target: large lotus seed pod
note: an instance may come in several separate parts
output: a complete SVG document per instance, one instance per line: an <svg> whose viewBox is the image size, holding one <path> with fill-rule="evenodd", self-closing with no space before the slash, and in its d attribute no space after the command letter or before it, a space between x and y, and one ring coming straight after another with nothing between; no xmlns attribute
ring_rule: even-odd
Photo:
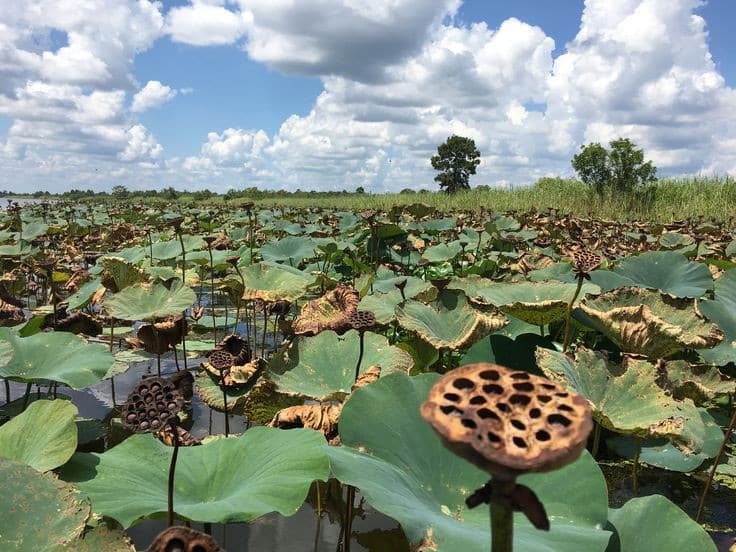
<svg viewBox="0 0 736 552"><path fill-rule="evenodd" d="M579 250L574 252L572 257L573 273L577 276L583 276L589 279L588 274L596 269L601 265L602 261L601 257L587 250Z"/></svg>
<svg viewBox="0 0 736 552"><path fill-rule="evenodd" d="M374 314L369 311L356 311L350 315L348 320L353 329L360 331L364 331L375 326L376 322Z"/></svg>
<svg viewBox="0 0 736 552"><path fill-rule="evenodd" d="M225 552L211 536L200 532L193 529L181 526L174 526L168 528L159 534L147 550L147 552Z"/></svg>
<svg viewBox="0 0 736 552"><path fill-rule="evenodd" d="M512 478L527 472L542 472L556 469L574 461L580 456L593 425L590 406L586 399L545 378L487 363L477 363L460 367L444 375L432 388L428 398L421 408L422 417L430 423L448 448L493 475L503 479Z"/></svg>
<svg viewBox="0 0 736 552"><path fill-rule="evenodd" d="M142 433L161 430L167 424L176 420L178 412L182 409L184 401L181 395L176 388L174 383L159 377L151 377L142 380L132 390L122 408L121 419L125 428L136 433Z"/></svg>
<svg viewBox="0 0 736 552"><path fill-rule="evenodd" d="M213 368L219 372L227 370L233 366L234 356L230 353L221 349L213 349L208 355L208 359Z"/></svg>

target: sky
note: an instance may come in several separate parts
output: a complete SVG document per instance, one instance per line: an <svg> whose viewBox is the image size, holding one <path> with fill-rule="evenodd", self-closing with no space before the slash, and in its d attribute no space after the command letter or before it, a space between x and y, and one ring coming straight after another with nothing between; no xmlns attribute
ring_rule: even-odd
<svg viewBox="0 0 736 552"><path fill-rule="evenodd" d="M736 174L736 1L732 0L463 0L1 0L0 5L0 190L60 192L71 189L110 190L115 184L134 189L161 188L227 190L256 186L262 189L353 190L359 186L372 193L437 188L429 159L452 133L472 137L481 153L481 164L470 186L524 187L545 176L572 176L570 161L581 145L627 137L643 148L663 176Z"/></svg>

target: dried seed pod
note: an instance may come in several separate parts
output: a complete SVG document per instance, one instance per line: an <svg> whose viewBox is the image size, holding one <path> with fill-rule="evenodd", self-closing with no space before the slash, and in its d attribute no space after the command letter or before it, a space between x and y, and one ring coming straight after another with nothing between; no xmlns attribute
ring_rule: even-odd
<svg viewBox="0 0 736 552"><path fill-rule="evenodd" d="M376 320L374 314L369 311L356 311L351 314L348 320L353 329L360 331L364 331L376 325Z"/></svg>
<svg viewBox="0 0 736 552"><path fill-rule="evenodd" d="M163 378L157 377L152 377L141 380L132 390L122 408L121 420L125 428L134 432L139 433L160 430L165 425L176 419L178 412L182 409L184 401L175 384Z"/></svg>
<svg viewBox="0 0 736 552"><path fill-rule="evenodd" d="M226 336L216 345L215 349L223 350L229 353L233 356L232 365L244 365L252 359L249 343L239 335L235 334L231 334Z"/></svg>
<svg viewBox="0 0 736 552"><path fill-rule="evenodd" d="M460 367L444 375L432 388L428 398L421 408L422 417L430 423L451 450L497 477L508 479L527 472L542 472L556 469L574 461L580 456L593 425L590 406L586 399L545 378L487 363L478 363Z"/></svg>
<svg viewBox="0 0 736 552"><path fill-rule="evenodd" d="M579 250L574 252L572 257L573 273L577 276L587 277L589 273L598 268L602 262L602 258L588 250Z"/></svg>
<svg viewBox="0 0 736 552"><path fill-rule="evenodd" d="M147 552L225 552L211 536L200 532L193 529L181 526L174 526L168 528L159 534L147 550Z"/></svg>
<svg viewBox="0 0 736 552"><path fill-rule="evenodd" d="M221 349L213 349L208 355L209 362L212 366L212 367L221 372L226 370L230 368L233 364L234 359L233 355L226 351Z"/></svg>

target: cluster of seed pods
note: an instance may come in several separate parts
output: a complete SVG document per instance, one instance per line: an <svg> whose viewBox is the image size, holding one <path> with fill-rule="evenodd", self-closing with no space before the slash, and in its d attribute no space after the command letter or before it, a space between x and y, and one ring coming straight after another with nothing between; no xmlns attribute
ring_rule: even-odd
<svg viewBox="0 0 736 552"><path fill-rule="evenodd" d="M178 412L182 409L184 401L181 395L172 383L165 379L158 377L151 377L143 380L134 387L122 409L122 422L126 428L137 433L142 433L161 430L167 424L176 419Z"/></svg>

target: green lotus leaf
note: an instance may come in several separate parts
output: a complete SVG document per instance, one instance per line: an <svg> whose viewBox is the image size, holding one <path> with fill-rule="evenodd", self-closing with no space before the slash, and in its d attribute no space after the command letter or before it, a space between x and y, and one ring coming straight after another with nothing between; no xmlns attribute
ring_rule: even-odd
<svg viewBox="0 0 736 552"><path fill-rule="evenodd" d="M430 306L411 299L396 307L395 313L399 324L404 328L415 333L424 340L438 348L457 350L471 345L491 333L503 327L508 322L505 318L494 313L482 311L473 307L461 291L448 290L442 293Z"/></svg>
<svg viewBox="0 0 736 552"><path fill-rule="evenodd" d="M131 542L130 538L119 529L111 529L104 524L100 524L92 528L87 528L81 538L64 548L64 552L135 552L135 548Z"/></svg>
<svg viewBox="0 0 736 552"><path fill-rule="evenodd" d="M37 219L23 225L22 234L22 239L29 242L34 240L46 234L50 226L42 221Z"/></svg>
<svg viewBox="0 0 736 552"><path fill-rule="evenodd" d="M76 293L68 297L67 302L68 310L76 310L85 307L91 301L92 297L97 291L103 287L102 283L99 279L95 279L83 284Z"/></svg>
<svg viewBox="0 0 736 552"><path fill-rule="evenodd" d="M305 400L301 397L296 397L277 392L274 383L268 380L261 379L258 384L253 387L250 393L245 397L244 413L250 422L263 425L267 425L280 410L293 406L303 405Z"/></svg>
<svg viewBox="0 0 736 552"><path fill-rule="evenodd" d="M587 318L582 321L607 336L624 352L644 355L653 359L663 358L688 348L704 348L713 346L721 341L722 333L715 324L709 323L698 316L691 301L684 299L674 299L663 296L659 293L638 288L625 288L608 292L597 298L584 300L579 308Z"/></svg>
<svg viewBox="0 0 736 552"><path fill-rule="evenodd" d="M285 263L293 266L297 266L306 258L312 258L315 254L315 244L310 238L303 236L288 236L277 241L268 243L262 246L260 250L261 255L264 260L276 263Z"/></svg>
<svg viewBox="0 0 736 552"><path fill-rule="evenodd" d="M93 385L103 379L114 363L114 357L110 354L107 346L100 344L90 344L83 338L66 332L40 333L24 338L18 337L6 328L0 328L0 343L9 343L12 348L12 358L3 366L0 362L0 376L23 382L37 382L41 380L50 380L66 384L75 389L80 389Z"/></svg>
<svg viewBox="0 0 736 552"><path fill-rule="evenodd" d="M703 349L698 352L706 362L719 366L724 366L729 363L736 363L736 269L731 269L715 281L715 288L714 299L710 300L705 299L698 301L698 308L704 316L718 325L725 335L724 341L711 349Z"/></svg>
<svg viewBox="0 0 736 552"><path fill-rule="evenodd" d="M195 377L196 389L199 396L209 407L219 411L224 411L224 402L222 389L219 384L219 379L205 370L201 370ZM242 414L243 410L248 394L256 383L258 378L252 380L242 385L228 386L226 388L228 412L234 414Z"/></svg>
<svg viewBox="0 0 736 552"><path fill-rule="evenodd" d="M283 265L264 261L241 269L245 285L243 300L256 300L273 301L284 300L293 301L299 298L306 292L306 288L312 283L312 278L298 269Z"/></svg>
<svg viewBox="0 0 736 552"><path fill-rule="evenodd" d="M289 348L275 354L270 361L267 371L267 377L274 382L279 392L295 395L300 395L320 400L326 400L338 393L348 394L355 381L355 373L359 352L359 336L358 331L352 330L341 336L332 331L325 331L313 337L297 337ZM384 336L367 331L364 335L364 353L361 363L361 373L375 365L381 366L381 376L396 372L408 373L413 363L411 356L403 350L389 345L388 341Z"/></svg>
<svg viewBox="0 0 736 552"><path fill-rule="evenodd" d="M697 404L705 403L719 396L730 395L736 393L736 381L724 377L716 367L692 365L684 360L668 361L664 366L665 374L673 389L674 396L679 399L687 397Z"/></svg>
<svg viewBox="0 0 736 552"><path fill-rule="evenodd" d="M527 282L494 284L485 288L478 288L474 297L480 302L494 305L506 313L538 327L564 318L569 303L575 294L576 284L548 281L550 282ZM597 294L601 291L594 284L584 283L577 301L583 298L587 294Z"/></svg>
<svg viewBox="0 0 736 552"><path fill-rule="evenodd" d="M621 433L643 437L662 437L677 438L679 446L697 454L702 449L705 430L698 412L690 400L678 401L671 397L657 383L658 374L655 366L644 360L625 359L622 365L615 365L599 354L581 347L574 360L562 353L547 349L537 348L537 364L547 377L582 395L591 403L594 419L605 428ZM685 423L688 419L691 423L687 434Z"/></svg>
<svg viewBox="0 0 736 552"><path fill-rule="evenodd" d="M175 280L168 289L163 283L145 284L138 284L128 287L105 300L105 306L112 316L120 319L133 321L144 320L151 320L162 318L180 313L191 306L196 300L196 296L193 290L187 286L182 284L180 280Z"/></svg>
<svg viewBox="0 0 736 552"><path fill-rule="evenodd" d="M713 289L713 281L709 270L705 264L689 261L678 251L654 251L635 256L627 257L612 272L628 281L623 281L615 286L616 288L626 286L634 286L658 290L663 293L682 298L688 297L693 298L700 297L707 291ZM607 287L604 292L613 288Z"/></svg>
<svg viewBox="0 0 736 552"><path fill-rule="evenodd" d="M644 439L640 440L640 451L639 460L649 465L677 472L691 472L696 470L707 460L716 456L720 448L724 435L720 426L710 414L703 408L698 409L704 431L703 446L700 453L684 452L672 444L669 439L662 438ZM607 445L620 456L630 459L634 458L636 453L637 439L629 436L617 435L606 440ZM699 431L700 422L693 423L689 420L685 420L686 432Z"/></svg>
<svg viewBox="0 0 736 552"><path fill-rule="evenodd" d="M102 275L102 280L109 289L114 292L119 292L130 286L146 281L147 277L143 270L131 262L127 261L123 257L112 256L108 257L102 257L100 260L103 268Z"/></svg>
<svg viewBox="0 0 736 552"><path fill-rule="evenodd" d="M82 532L90 515L90 506L75 487L60 480L51 472L42 474L26 464L0 458L0 480L4 489L0 496L0 550L11 552L42 551L47 552L60 552L66 550L65 545L75 542Z"/></svg>
<svg viewBox="0 0 736 552"><path fill-rule="evenodd" d="M381 294L397 292L396 284L406 280L404 291L404 296L408 299L420 297L427 300L434 298L437 289L429 282L413 276L393 276L393 274L388 277L383 277L379 268L379 279L375 280L372 285L372 292L375 294Z"/></svg>
<svg viewBox="0 0 736 552"><path fill-rule="evenodd" d="M367 295L362 298L358 306L358 310L365 311L369 311L373 313L378 324L387 325L396 320L396 308L404 301L399 290L395 290L387 293L375 293Z"/></svg>
<svg viewBox="0 0 736 552"><path fill-rule="evenodd" d="M75 423L77 408L67 400L39 400L30 404L25 411L0 427L0 457L27 464L40 472L44 472L63 465L73 454L77 446L77 427Z"/></svg>
<svg viewBox="0 0 736 552"><path fill-rule="evenodd" d="M656 550L678 550L692 552L716 552L716 545L706 531L677 506L661 495L653 495L629 500L622 508L609 510L609 527L615 531L607 552L650 552Z"/></svg>
<svg viewBox="0 0 736 552"><path fill-rule="evenodd" d="M659 239L660 247L667 249L673 249L690 245L695 242L691 236L682 234L677 232L663 232Z"/></svg>
<svg viewBox="0 0 736 552"><path fill-rule="evenodd" d="M513 370L524 371L541 375L536 363L536 347L541 347L554 350L554 345L551 340L534 333L524 333L512 338L499 334L490 334L487 339L481 340L468 349L460 361L460 365L482 362L488 362L502 365Z"/></svg>
<svg viewBox="0 0 736 552"><path fill-rule="evenodd" d="M298 429L288 431L256 426L237 438L219 439L197 447L185 447L179 450L174 489L174 509L179 516L202 522L222 523L248 521L273 511L289 516L295 513L303 502L314 479L326 480L329 470L328 462L323 450L324 437L315 431ZM76 453L63 469L62 478L73 483L91 499L94 511L117 520L125 529L142 517L167 511L167 476L172 450L149 434L134 435L102 454Z"/></svg>
<svg viewBox="0 0 736 552"><path fill-rule="evenodd" d="M454 290L459 290L463 291L470 301L476 304L488 306L492 304L480 294L480 291L491 287L498 284L492 280L475 274L465 277L453 277L447 287L447 289Z"/></svg>
<svg viewBox="0 0 736 552"><path fill-rule="evenodd" d="M343 407L340 422L341 447L326 447L334 475L342 482L359 487L362 495L377 510L398 520L414 548L441 551L488 552L490 540L488 507L468 509L464 503L467 496L488 481L489 475L446 449L432 428L420 417L419 409L439 375L428 374L412 377L395 373L355 392ZM558 471L520 477L519 481L533 489L544 505L551 520L550 532L537 531L520 513L514 516L515 550L533 552L604 551L611 534L601 528L607 520L607 493L605 481L597 465L586 452L578 461Z"/></svg>
<svg viewBox="0 0 736 552"><path fill-rule="evenodd" d="M144 248L143 246L133 246L114 252L110 252L103 255L97 262L98 265L102 264L103 260L110 257L118 257L124 261L132 264L136 264L148 256L148 247Z"/></svg>
<svg viewBox="0 0 736 552"><path fill-rule="evenodd" d="M177 236L173 236L169 241L158 241L153 243L151 248L153 253L153 258L157 260L164 260L173 259L181 256L181 244ZM200 236L182 235L186 252L199 250L205 247L205 242Z"/></svg>
<svg viewBox="0 0 736 552"><path fill-rule="evenodd" d="M431 263L440 263L450 261L462 252L462 248L457 240L448 244L443 243L426 248L422 254L422 258Z"/></svg>

